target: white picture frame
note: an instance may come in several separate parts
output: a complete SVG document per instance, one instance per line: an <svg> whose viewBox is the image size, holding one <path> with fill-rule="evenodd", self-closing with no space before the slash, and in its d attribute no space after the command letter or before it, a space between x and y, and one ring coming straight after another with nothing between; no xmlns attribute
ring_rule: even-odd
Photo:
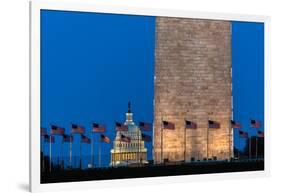
<svg viewBox="0 0 281 193"><path fill-rule="evenodd" d="M31 1L30 4L30 146L30 192L58 190L93 188L98 188L112 186L125 186L122 184L130 185L128 186L151 184L160 184L177 182L184 182L210 180L235 179L258 177L264 176L268 176L270 172L270 17L266 16L217 13L198 12L182 10L168 10L137 7L113 6L107 6L84 2L66 2L45 0L43 1ZM264 23L265 34L264 47L265 80L264 84L265 88L265 159L265 171L244 172L230 173L196 175L182 176L160 177L116 180L77 182L67 183L40 184L40 138L37 136L40 136L40 9L76 11L87 12L105 13L126 14L153 16L161 16L187 18L208 19L223 20L261 22ZM126 181L126 183L120 183L122 181Z"/></svg>

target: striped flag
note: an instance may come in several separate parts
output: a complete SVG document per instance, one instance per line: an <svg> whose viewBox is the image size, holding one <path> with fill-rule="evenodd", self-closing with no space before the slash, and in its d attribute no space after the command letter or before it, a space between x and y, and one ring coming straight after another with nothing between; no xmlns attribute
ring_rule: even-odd
<svg viewBox="0 0 281 193"><path fill-rule="evenodd" d="M218 122L210 120L208 120L208 127L211 128L216 129L220 128L220 124Z"/></svg>
<svg viewBox="0 0 281 193"><path fill-rule="evenodd" d="M264 132L260 131L259 130L257 136L261 138L264 138Z"/></svg>
<svg viewBox="0 0 281 193"><path fill-rule="evenodd" d="M84 143L89 143L87 144L91 143L91 139L84 135L81 135L81 142Z"/></svg>
<svg viewBox="0 0 281 193"><path fill-rule="evenodd" d="M186 120L185 121L185 128L188 129L196 129L197 128L197 124L193 122Z"/></svg>
<svg viewBox="0 0 281 193"><path fill-rule="evenodd" d="M143 122L139 122L139 126L141 130L147 131L151 130L151 124L149 123Z"/></svg>
<svg viewBox="0 0 281 193"><path fill-rule="evenodd" d="M51 134L54 135L63 135L65 133L65 129L54 125L52 125L51 128Z"/></svg>
<svg viewBox="0 0 281 193"><path fill-rule="evenodd" d="M253 128L260 128L261 126L261 122L258 120L252 120L251 118L250 123L250 127Z"/></svg>
<svg viewBox="0 0 281 193"><path fill-rule="evenodd" d="M85 128L76 124L72 124L71 133L72 134L84 134L85 132Z"/></svg>
<svg viewBox="0 0 281 193"><path fill-rule="evenodd" d="M49 143L49 142L54 143L55 141L55 140L54 136L46 135L44 135L44 142ZM50 141L50 139L51 139L51 140Z"/></svg>
<svg viewBox="0 0 281 193"><path fill-rule="evenodd" d="M239 131L239 137L242 138L248 138L248 133L243 131Z"/></svg>
<svg viewBox="0 0 281 193"><path fill-rule="evenodd" d="M231 127L233 128L240 129L242 127L240 123L233 120L231 120Z"/></svg>
<svg viewBox="0 0 281 193"><path fill-rule="evenodd" d="M64 134L63 137L63 142L73 142L73 136Z"/></svg>
<svg viewBox="0 0 281 193"><path fill-rule="evenodd" d="M102 134L101 133L100 139L101 141L106 143L110 143L110 138Z"/></svg>
<svg viewBox="0 0 281 193"><path fill-rule="evenodd" d="M122 134L121 137L121 141L124 142L130 143L131 142L131 138L126 136Z"/></svg>
<svg viewBox="0 0 281 193"><path fill-rule="evenodd" d="M47 133L46 128L41 128L40 133L41 136L47 135Z"/></svg>
<svg viewBox="0 0 281 193"><path fill-rule="evenodd" d="M175 128L175 124L171 122L165 121L163 121L163 128L165 129L174 130Z"/></svg>
<svg viewBox="0 0 281 193"><path fill-rule="evenodd" d="M116 131L128 131L128 126L118 122L115 123L116 127Z"/></svg>
<svg viewBox="0 0 281 193"><path fill-rule="evenodd" d="M93 132L105 132L105 130L106 130L104 125L99 124L95 123L93 123L92 128L93 126L92 131Z"/></svg>
<svg viewBox="0 0 281 193"><path fill-rule="evenodd" d="M142 134L142 140L148 142L150 142L152 140L151 136L144 134Z"/></svg>

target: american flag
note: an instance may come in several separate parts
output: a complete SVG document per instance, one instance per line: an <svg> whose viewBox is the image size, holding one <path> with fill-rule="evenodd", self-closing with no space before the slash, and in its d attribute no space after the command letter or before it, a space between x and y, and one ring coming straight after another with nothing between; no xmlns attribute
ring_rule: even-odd
<svg viewBox="0 0 281 193"><path fill-rule="evenodd" d="M258 120L252 120L251 118L250 123L250 127L253 128L260 128L261 126L261 122Z"/></svg>
<svg viewBox="0 0 281 193"><path fill-rule="evenodd" d="M231 127L233 128L240 129L242 127L240 123L233 120L231 120Z"/></svg>
<svg viewBox="0 0 281 193"><path fill-rule="evenodd" d="M210 120L208 120L208 127L211 128L215 129L220 128L220 124L218 122Z"/></svg>
<svg viewBox="0 0 281 193"><path fill-rule="evenodd" d="M147 131L151 130L151 124L149 123L143 122L139 122L139 125L140 129L145 130L143 131Z"/></svg>
<svg viewBox="0 0 281 193"><path fill-rule="evenodd" d="M104 125L99 124L95 123L93 123L92 127L93 125L92 132L105 132L105 130L106 130Z"/></svg>
<svg viewBox="0 0 281 193"><path fill-rule="evenodd" d="M85 132L85 128L76 124L72 124L71 133L72 134L84 134Z"/></svg>
<svg viewBox="0 0 281 193"><path fill-rule="evenodd" d="M259 130L257 136L261 138L265 137L264 136L264 132L260 131Z"/></svg>
<svg viewBox="0 0 281 193"><path fill-rule="evenodd" d="M152 140L151 136L144 134L142 134L142 140L145 141L150 142Z"/></svg>
<svg viewBox="0 0 281 193"><path fill-rule="evenodd" d="M185 121L185 128L188 129L196 129L197 128L197 124L193 122L186 120Z"/></svg>
<svg viewBox="0 0 281 193"><path fill-rule="evenodd" d="M248 138L248 133L243 131L239 131L239 137L242 138Z"/></svg>
<svg viewBox="0 0 281 193"><path fill-rule="evenodd" d="M118 122L115 123L116 127L116 131L128 131L128 126Z"/></svg>
<svg viewBox="0 0 281 193"><path fill-rule="evenodd" d="M102 134L101 133L100 139L101 141L106 143L110 143L110 138Z"/></svg>
<svg viewBox="0 0 281 193"><path fill-rule="evenodd" d="M47 135L47 133L46 128L41 128L40 133L41 136Z"/></svg>
<svg viewBox="0 0 281 193"><path fill-rule="evenodd" d="M131 138L126 136L122 134L121 137L121 141L124 142L130 143L131 142Z"/></svg>
<svg viewBox="0 0 281 193"><path fill-rule="evenodd" d="M65 129L54 125L52 125L51 128L51 134L54 135L63 135L65 133Z"/></svg>
<svg viewBox="0 0 281 193"><path fill-rule="evenodd" d="M165 129L174 130L175 128L175 124L171 122L165 121L163 121L163 128Z"/></svg>
<svg viewBox="0 0 281 193"><path fill-rule="evenodd" d="M63 137L63 142L73 142L73 136L64 134Z"/></svg>
<svg viewBox="0 0 281 193"><path fill-rule="evenodd" d="M91 139L84 135L81 135L81 142L84 143L89 143L87 144L91 143Z"/></svg>
<svg viewBox="0 0 281 193"><path fill-rule="evenodd" d="M56 142L55 141L55 140L54 136L44 135L44 142L49 143L51 142L52 143Z"/></svg>

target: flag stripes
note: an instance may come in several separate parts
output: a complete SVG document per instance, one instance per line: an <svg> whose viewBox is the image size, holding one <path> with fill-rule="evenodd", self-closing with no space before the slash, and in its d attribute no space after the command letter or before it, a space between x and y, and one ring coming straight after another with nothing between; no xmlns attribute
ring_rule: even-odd
<svg viewBox="0 0 281 193"><path fill-rule="evenodd" d="M73 142L73 136L65 134L63 136L63 142Z"/></svg>
<svg viewBox="0 0 281 193"><path fill-rule="evenodd" d="M151 136L144 134L142 134L142 140L148 142L152 141L152 140Z"/></svg>
<svg viewBox="0 0 281 193"><path fill-rule="evenodd" d="M248 138L248 133L243 131L239 131L239 137L242 138Z"/></svg>
<svg viewBox="0 0 281 193"><path fill-rule="evenodd" d="M92 132L105 132L106 130L105 126L100 124L94 123L92 125Z"/></svg>
<svg viewBox="0 0 281 193"><path fill-rule="evenodd" d="M118 122L116 122L115 124L116 128L115 126L116 131L128 131L128 126Z"/></svg>
<svg viewBox="0 0 281 193"><path fill-rule="evenodd" d="M122 134L121 135L120 141L121 140L123 142L130 143L131 142L131 138Z"/></svg>
<svg viewBox="0 0 281 193"><path fill-rule="evenodd" d="M81 135L81 141L82 143L86 143L90 144L91 143L91 139L84 135Z"/></svg>
<svg viewBox="0 0 281 193"><path fill-rule="evenodd" d="M76 124L72 124L71 133L72 134L84 134L85 132L85 128L82 126L80 126Z"/></svg>
<svg viewBox="0 0 281 193"><path fill-rule="evenodd" d="M101 142L110 143L110 138L102 134L101 134L100 138Z"/></svg>
<svg viewBox="0 0 281 193"><path fill-rule="evenodd" d="M185 129L196 129L197 128L197 124L191 121L185 120Z"/></svg>
<svg viewBox="0 0 281 193"><path fill-rule="evenodd" d="M231 120L231 127L237 129L243 128L242 127L240 123L233 120Z"/></svg>
<svg viewBox="0 0 281 193"><path fill-rule="evenodd" d="M146 131L150 131L151 129L152 128L150 123L143 122L139 122L139 125L140 129Z"/></svg>
<svg viewBox="0 0 281 193"><path fill-rule="evenodd" d="M65 129L57 126L56 125L52 125L51 128L51 134L54 135L63 135L65 133Z"/></svg>
<svg viewBox="0 0 281 193"><path fill-rule="evenodd" d="M217 129L220 128L220 124L217 122L212 120L208 120L208 127L213 129Z"/></svg>
<svg viewBox="0 0 281 193"><path fill-rule="evenodd" d="M264 132L260 131L258 131L257 136L261 138L264 138Z"/></svg>
<svg viewBox="0 0 281 193"><path fill-rule="evenodd" d="M251 119L250 122L250 127L253 128L260 128L261 126L261 121L257 120L255 120Z"/></svg>
<svg viewBox="0 0 281 193"><path fill-rule="evenodd" d="M165 121L163 121L163 127L164 129L173 130L175 129L175 124L171 122Z"/></svg>

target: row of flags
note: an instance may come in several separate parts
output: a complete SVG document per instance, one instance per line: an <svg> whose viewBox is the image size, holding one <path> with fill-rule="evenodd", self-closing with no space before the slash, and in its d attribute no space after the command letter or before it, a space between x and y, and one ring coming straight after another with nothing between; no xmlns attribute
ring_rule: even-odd
<svg viewBox="0 0 281 193"><path fill-rule="evenodd" d="M55 125L51 125L49 135L46 128L41 128L40 135L41 135L41 139L43 138L42 142L44 142L49 143L50 147L49 149L50 153L49 152L50 162L50 172L51 170L51 165L52 161L51 154L52 150L51 146L55 141L55 137L53 136L57 135L62 136L62 141L61 145L65 142L69 142L69 161L71 168L72 166L72 143L74 140L74 134L78 134L81 136L80 139L80 168L82 168L82 143L91 144L91 162L90 162L93 167L94 163L93 144L93 139L90 139L92 138L86 136L86 128L80 125L76 124L71 124L70 134L66 134L65 128ZM106 128L104 124L93 123L92 125L91 132L94 133L99 133L100 137L99 142L104 142L108 144L111 142L110 138L103 133L106 132ZM129 131L128 125L123 124L118 122L115 122L115 130L118 131ZM142 131L150 131L151 129L151 124L143 122L139 122L139 126ZM124 142L129 143L131 142L131 138L123 133L119 134L121 135L120 141ZM142 133L141 138L145 141L151 141L151 137L148 135ZM101 151L99 150L99 166L101 166ZM101 148L101 146L100 148L101 143L99 143L99 149ZM61 161L62 165L63 165L64 161ZM60 147L63 149L63 146ZM63 152L63 150L60 151Z"/></svg>
<svg viewBox="0 0 281 193"><path fill-rule="evenodd" d="M250 122L250 127L253 128L260 128L261 126L261 121L257 120L255 120L251 119ZM242 125L239 123L235 121L231 120L232 129L233 128L242 128Z"/></svg>
<svg viewBox="0 0 281 193"><path fill-rule="evenodd" d="M61 135L62 137L63 142L73 142L73 134L80 134L81 136L81 143L86 143L90 144L91 143L91 139L84 134L86 130L84 127L76 124L72 124L71 127L70 134L65 134L65 128L60 127L55 125L51 125L50 135L47 134L47 132L46 128L41 128L41 136L43 136L45 142L49 142L53 143L55 140L54 136L52 135ZM93 123L92 132L95 133L101 133L106 131L104 126L96 123ZM110 143L110 141L109 137L108 137L103 134L101 134L100 137L100 141L103 142Z"/></svg>
<svg viewBox="0 0 281 193"><path fill-rule="evenodd" d="M249 137L248 132L243 131L239 131L239 137L242 138L248 138ZM264 132L260 131L257 132L257 137L262 138L264 137Z"/></svg>
<svg viewBox="0 0 281 193"><path fill-rule="evenodd" d="M167 121L162 121L163 127L165 129L174 130L175 128L175 124L171 122ZM185 128L188 129L197 129L197 124L194 122L187 120L185 120ZM212 120L208 120L208 128L220 128L220 123L217 122ZM250 120L250 127L253 128L260 128L261 126L261 121L257 120ZM242 125L240 123L233 120L231 120L230 123L232 128L242 128Z"/></svg>
<svg viewBox="0 0 281 193"><path fill-rule="evenodd" d="M174 130L175 128L175 124L171 122L167 121L162 121L163 127L163 129ZM196 123L191 121L185 120L185 128L188 129L197 129L197 125ZM212 120L208 120L208 128L216 129L220 128L220 123L217 122ZM250 126L251 128L255 128L257 129L261 127L261 121L257 120L252 120L251 118L250 122ZM242 126L239 122L232 120L230 122L231 128L237 129L241 129L242 127ZM239 131L239 137L243 138L247 138L249 137L247 132L240 130ZM264 132L260 131L257 131L257 136L261 138L265 137L264 136Z"/></svg>
<svg viewBox="0 0 281 193"><path fill-rule="evenodd" d="M175 128L175 124L171 122L167 121L162 121L163 127L165 129L174 130ZM196 123L191 121L185 120L185 128L188 129L197 129L197 125ZM212 120L208 120L208 127L211 128L220 128L220 124L217 122Z"/></svg>
<svg viewBox="0 0 281 193"><path fill-rule="evenodd" d="M43 136L45 142L55 143L55 139L53 135L61 135L63 140L63 142L73 142L73 134L80 134L81 136L81 142L90 144L91 143L91 139L85 135L85 131L86 131L85 127L76 124L72 124L71 127L70 134L65 134L65 128L60 127L55 125L51 125L50 135L48 135L46 128L41 128L41 136ZM104 125L96 123L92 123L92 133L102 133L106 131L106 127ZM119 122L115 122L115 130L118 131L128 131L128 125L123 124ZM142 131L150 131L152 127L150 123L143 122L139 122L139 126ZM111 139L103 134L100 135L100 140L101 142L110 143ZM125 134L121 134L121 141L124 142L130 143L132 139L128 136L123 135ZM146 141L148 142L152 140L151 136L150 136L146 134L142 134L142 140Z"/></svg>
<svg viewBox="0 0 281 193"><path fill-rule="evenodd" d="M56 125L52 125L51 128L50 135L48 135L45 128L41 128L41 136L43 136L45 142L49 142L54 143L55 139L53 135L61 135L64 142L73 142L73 138L72 134L81 134L81 142L91 144L91 139L85 135L85 131L86 131L85 127L76 124L72 124L70 134L65 134L65 129ZM104 125L96 123L92 123L92 132L95 133L102 133L106 131L106 127ZM119 122L115 122L115 131L128 131L128 125L123 124ZM150 123L143 122L139 122L139 126L142 131L150 131L152 127ZM174 130L175 128L175 124L171 122L167 121L162 121L163 129ZM194 122L185 119L185 129L197 129L197 124ZM212 120L208 120L208 128L216 129L220 128L220 123ZM250 120L250 128L260 128L262 123L258 120ZM242 125L237 121L231 120L230 124L232 128L241 129ZM100 142L110 143L111 139L103 134L100 134ZM121 134L120 141L130 143L132 138L123 134ZM151 136L146 134L142 133L142 140L147 142L152 141ZM239 137L244 138L248 138L248 133L244 131L240 130L239 133ZM264 137L264 132L258 130L257 135L259 137Z"/></svg>
<svg viewBox="0 0 281 193"><path fill-rule="evenodd" d="M128 125L123 124L119 122L115 122L115 130L118 131L128 131ZM153 126L149 123L143 122L139 122L139 128L143 131L150 131L152 127Z"/></svg>
<svg viewBox="0 0 281 193"><path fill-rule="evenodd" d="M239 137L242 138L247 138L249 137L248 132L240 130L242 127L243 126L239 123L234 121L231 121L232 128L240 129L239 130ZM257 120L250 120L250 128L259 129L261 126L261 121ZM264 132L258 130L257 133L257 137L262 138L264 137Z"/></svg>

